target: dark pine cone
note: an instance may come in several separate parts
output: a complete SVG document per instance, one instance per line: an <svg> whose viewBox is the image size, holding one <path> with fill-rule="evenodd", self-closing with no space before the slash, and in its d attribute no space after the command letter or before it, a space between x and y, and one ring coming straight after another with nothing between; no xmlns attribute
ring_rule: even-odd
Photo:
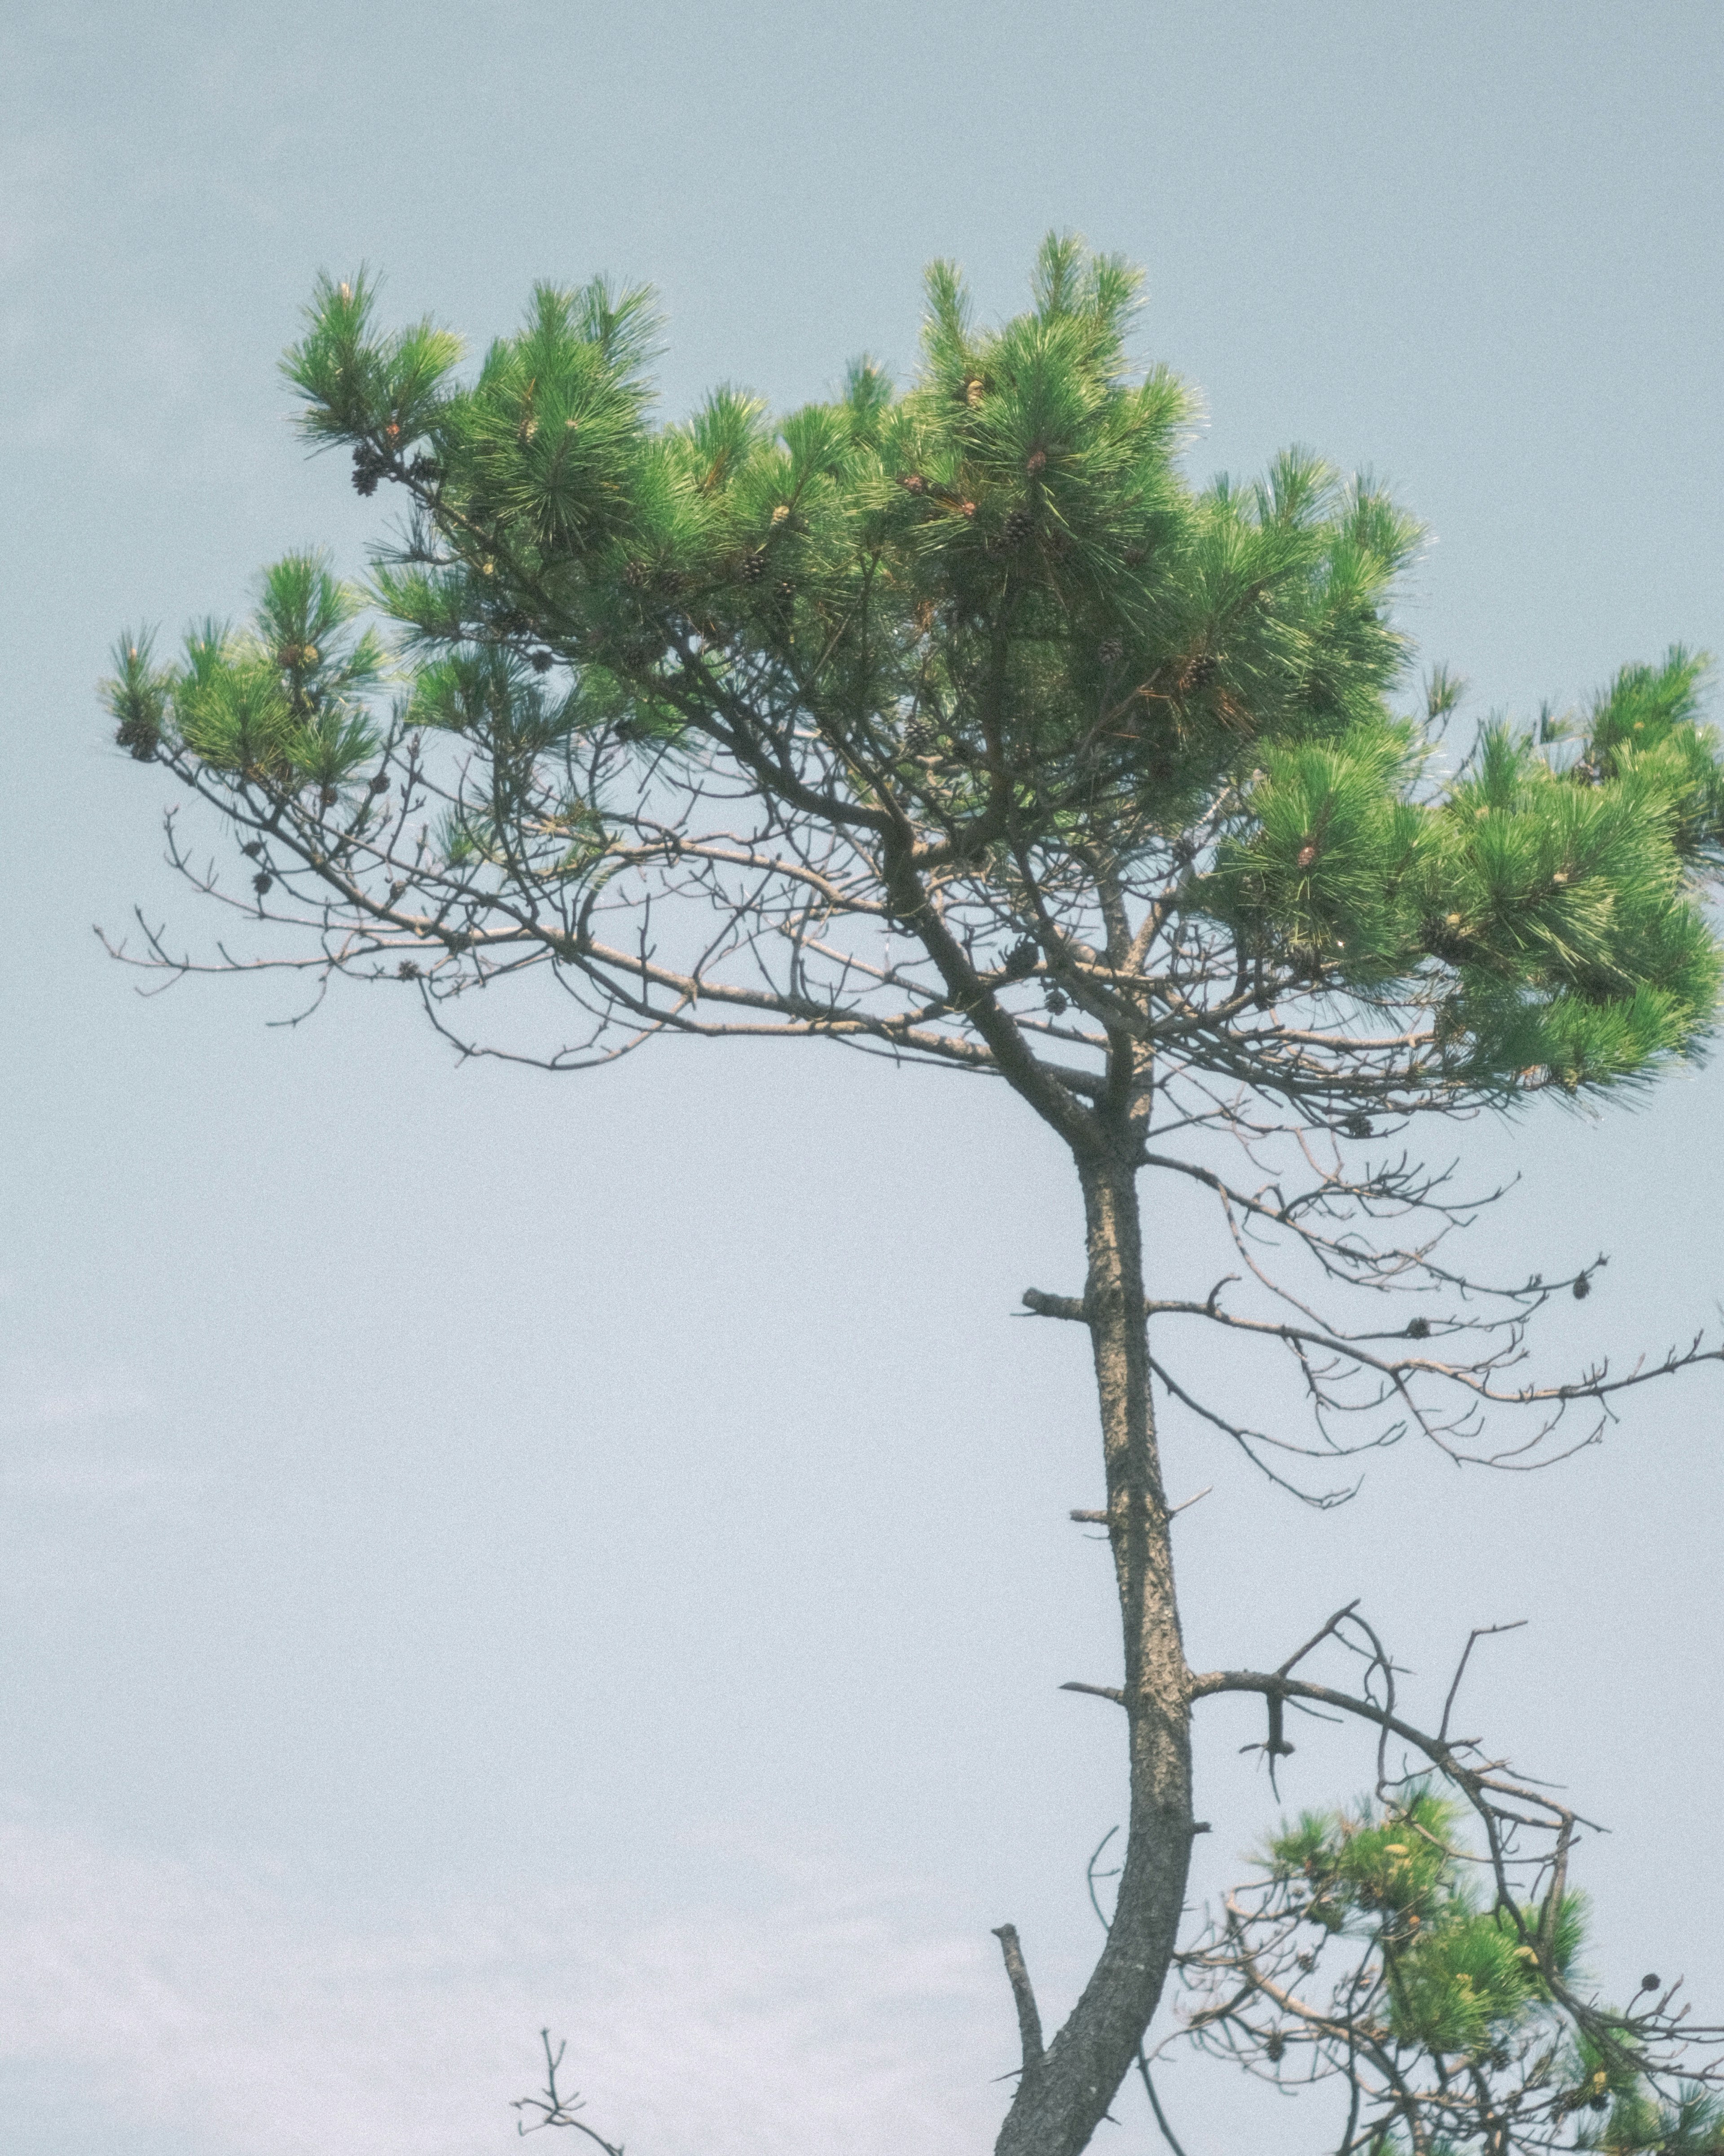
<svg viewBox="0 0 1724 2156"><path fill-rule="evenodd" d="M1110 667L1118 664L1123 654L1123 643L1117 638L1107 638L1098 647L1097 656L1102 664Z"/></svg>
<svg viewBox="0 0 1724 2156"><path fill-rule="evenodd" d="M1056 1017L1063 1014L1069 1006L1069 1000L1063 992L1057 988L1049 988L1044 994L1044 1005L1049 1013Z"/></svg>
<svg viewBox="0 0 1724 2156"><path fill-rule="evenodd" d="M923 720L912 720L906 728L904 737L904 746L911 754L917 756L926 754L933 748L936 738L932 730Z"/></svg>
<svg viewBox="0 0 1724 2156"><path fill-rule="evenodd" d="M268 892L272 885L273 880L269 872L260 872L253 878L253 887L260 897Z"/></svg>
<svg viewBox="0 0 1724 2156"><path fill-rule="evenodd" d="M1423 1317L1416 1317L1409 1321L1405 1329L1407 1337L1416 1340L1423 1340L1429 1337L1431 1329L1429 1321Z"/></svg>
<svg viewBox="0 0 1724 2156"><path fill-rule="evenodd" d="M326 808L334 807L338 803L339 796L337 788L332 785L325 785L320 790L320 805Z"/></svg>
<svg viewBox="0 0 1724 2156"><path fill-rule="evenodd" d="M541 674L549 670L554 663L552 653L541 649L534 650L529 656L531 665L534 670Z"/></svg>
<svg viewBox="0 0 1724 2156"><path fill-rule="evenodd" d="M1215 677L1219 663L1213 654L1205 653L1199 657L1189 666L1185 677L1184 686L1190 690L1200 690L1207 687Z"/></svg>
<svg viewBox="0 0 1724 2156"><path fill-rule="evenodd" d="M367 497L375 495L380 478L387 469L387 461L370 444L360 443L353 450L352 483L357 492Z"/></svg>
<svg viewBox="0 0 1724 2156"><path fill-rule="evenodd" d="M391 782L387 772L378 772L369 783L369 790L374 795L381 795L388 793Z"/></svg>
<svg viewBox="0 0 1724 2156"><path fill-rule="evenodd" d="M1011 512L1006 519L1003 528L1003 537L1007 546L1014 548L1022 545L1031 535L1034 528L1033 518L1027 511L1018 508Z"/></svg>
<svg viewBox="0 0 1724 2156"><path fill-rule="evenodd" d="M757 583L764 578L767 570L766 552L762 549L755 551L744 557L740 566L740 576L745 583Z"/></svg>
<svg viewBox="0 0 1724 2156"><path fill-rule="evenodd" d="M1003 968L1005 978L1013 981L1024 979L1034 971L1039 957L1039 947L1033 937L1026 937L1019 941L1005 957Z"/></svg>
<svg viewBox="0 0 1724 2156"><path fill-rule="evenodd" d="M423 485L431 485L441 477L441 470L434 459L426 454L419 454L413 458L408 469L409 480Z"/></svg>
<svg viewBox="0 0 1724 2156"><path fill-rule="evenodd" d="M1355 1112L1347 1117L1343 1127L1347 1136L1357 1140L1367 1140L1373 1135L1373 1127L1370 1117L1362 1112Z"/></svg>

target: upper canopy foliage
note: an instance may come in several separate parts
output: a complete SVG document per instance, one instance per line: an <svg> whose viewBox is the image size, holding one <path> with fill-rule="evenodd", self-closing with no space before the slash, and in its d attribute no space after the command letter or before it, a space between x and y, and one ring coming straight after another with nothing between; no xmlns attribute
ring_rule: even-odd
<svg viewBox="0 0 1724 2156"><path fill-rule="evenodd" d="M539 290L521 331L494 344L464 387L456 340L428 325L381 331L372 283L322 284L288 367L313 441L350 445L362 493L387 477L412 498L406 538L376 564L373 596L397 628L405 725L459 734L471 752L445 851L511 884L614 875L619 844L639 864L644 765L752 796L771 824L841 834L853 850L825 911L943 918L975 976L937 982L948 1038L980 998L1027 977L1102 1029L1178 1034L1180 1055L1294 1093L1331 1098L1348 1055L1293 1046L1280 1007L1321 1003L1318 1033L1374 1007L1403 1044L1370 1077L1402 1105L1443 1105L1557 1081L1570 1091L1630 1080L1693 1048L1717 1004L1719 957L1696 901L1724 842L1719 740L1698 716L1704 662L1685 653L1624 670L1560 747L1493 724L1459 774L1438 774L1429 726L1454 694L1440 683L1424 717L1395 709L1409 654L1390 610L1420 530L1379 490L1291 451L1257 485L1193 488L1178 470L1194 400L1164 369L1132 374L1126 341L1139 280L1121 263L1050 239L1038 260L1032 310L994 331L977 328L954 270L933 269L919 375L902 393L864 361L835 399L772 420L757 399L724 388L683 424L654 424L647 372L657 323L642 291ZM198 632L180 665L156 669L145 639L126 639L110 695L124 743L285 798L358 803L356 839L376 829L354 784L393 737L367 711L382 650L346 630L357 603L316 561L294 557L270 572L249 633ZM1016 973L984 943L1009 935Z"/></svg>

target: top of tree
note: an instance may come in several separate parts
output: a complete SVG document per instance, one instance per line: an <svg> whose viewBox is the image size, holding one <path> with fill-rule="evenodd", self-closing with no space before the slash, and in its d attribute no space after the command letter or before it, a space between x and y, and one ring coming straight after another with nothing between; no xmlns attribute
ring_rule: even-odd
<svg viewBox="0 0 1724 2156"><path fill-rule="evenodd" d="M933 269L919 377L902 393L865 360L837 398L772 421L755 398L724 388L685 423L654 424L646 371L657 324L642 291L539 290L526 324L461 385L457 341L428 325L381 332L371 282L324 283L287 365L313 442L351 446L362 492L388 479L409 499L406 531L377 562L372 597L397 628L395 716L375 714L382 654L349 627L360 599L303 557L271 571L249 631L201 630L166 668L129 637L109 692L125 746L166 758L300 855L341 867L357 936L339 963L432 942L434 998L499 963L546 962L593 1014L578 1046L742 1014L905 1055L1046 1073L1036 1104L1074 1136L1064 1105L1095 1097L1096 1059L1122 1031L1155 1055L1158 1077L1246 1085L1311 1121L1619 1088L1693 1050L1716 1009L1719 957L1697 901L1724 839L1717 737L1699 721L1700 659L1626 668L1556 744L1491 723L1458 771L1439 770L1432 737L1456 690L1439 675L1423 712L1398 708L1409 651L1390 611L1420 528L1378 490L1290 451L1258 485L1192 487L1178 470L1194 400L1166 371L1128 367L1135 273L1054 239L1039 256L1030 312L980 331L954 270ZM393 826L365 780L403 755L444 812L411 866L433 914L374 890ZM670 928L668 898L716 899L726 929ZM897 923L928 946L912 967L855 932ZM654 963L622 924L655 884ZM431 778L431 740L454 747L454 768Z"/></svg>

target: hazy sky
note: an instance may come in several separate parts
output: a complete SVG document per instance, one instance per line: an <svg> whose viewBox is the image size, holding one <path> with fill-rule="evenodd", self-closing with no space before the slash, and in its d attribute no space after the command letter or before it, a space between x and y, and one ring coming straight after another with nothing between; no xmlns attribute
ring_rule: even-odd
<svg viewBox="0 0 1724 2156"><path fill-rule="evenodd" d="M5 1033L0 1521L0 2153L21 2156L475 2156L510 2145L542 2022L567 2031L594 2122L642 2156L931 2156L989 2143L1015 2036L989 1927L1017 1922L1052 2016L1094 1950L1082 1864L1122 1805L1122 1753L1107 1708L1055 1689L1115 1666L1106 1558L1065 1516L1101 1494L1082 1342L1013 1316L1023 1288L1080 1283L1077 1204L1054 1146L1008 1096L821 1052L675 1045L585 1079L453 1065L400 998L349 989L298 1030L281 986L205 983L146 1002L90 935L137 905L196 949L217 924L160 866L167 779L110 746L94 686L120 625L239 610L263 560L313 541L357 571L381 512L295 445L275 362L319 268L379 267L390 305L484 337L513 325L533 279L648 278L669 308L668 408L729 377L787 403L824 393L861 348L909 367L925 260L957 255L989 313L1016 307L1039 234L1070 225L1148 269L1145 348L1202 385L1213 419L1192 465L1249 471L1290 440L1385 475L1434 528L1408 624L1474 683L1473 712L1576 696L1674 640L1723 646L1722 13L1696 5L800 4L43 6L13 0L0 32ZM1707 1809L1721 1772L1716 1558L1724 1382L1703 1377L1641 1401L1609 1442L1542 1479L1464 1474L1407 1450L1377 1459L1354 1506L1308 1514L1177 1420L1167 1433L1173 1494L1217 1486L1178 1530L1193 1661L1272 1663L1353 1594L1433 1686L1474 1623L1532 1620L1477 1668L1472 1725L1617 1830L1583 1854L1608 1979L1686 1969L1706 2019L1724 2018L1724 1926ZM1715 1070L1594 1126L1555 1113L1459 1135L1476 1179L1525 1178L1485 1234L1490 1270L1616 1260L1551 1349L1657 1348L1717 1317L1724 1077ZM1274 1817L1244 1709L1208 1708L1199 1727L1205 1891ZM1167 2077L1189 2156L1255 2145L1222 2069ZM1307 1743L1285 1794L1321 1803L1368 1780L1362 1749ZM1319 2146L1317 2117L1276 2106L1265 2129L1287 2156ZM1152 1224L1156 1280L1189 1279L1178 1219ZM1154 2145L1129 2091L1103 2148Z"/></svg>

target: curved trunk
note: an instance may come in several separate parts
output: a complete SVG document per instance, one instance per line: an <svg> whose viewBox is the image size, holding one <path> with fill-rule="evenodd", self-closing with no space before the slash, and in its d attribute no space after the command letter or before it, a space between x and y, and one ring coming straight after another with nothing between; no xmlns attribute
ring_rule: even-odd
<svg viewBox="0 0 1724 2156"><path fill-rule="evenodd" d="M1109 2109L1158 2002L1178 1938L1193 1835L1188 1671L1180 1635L1149 1378L1140 1219L1134 1169L1116 1158L1079 1158L1085 1207L1088 1259L1084 1314L1091 1337L1105 1452L1110 1534L1122 1620L1130 1757L1128 1835L1113 1920L1104 1949L1077 2005L1044 2054L1029 2058L997 2144L997 2156L1078 2156Z"/></svg>

